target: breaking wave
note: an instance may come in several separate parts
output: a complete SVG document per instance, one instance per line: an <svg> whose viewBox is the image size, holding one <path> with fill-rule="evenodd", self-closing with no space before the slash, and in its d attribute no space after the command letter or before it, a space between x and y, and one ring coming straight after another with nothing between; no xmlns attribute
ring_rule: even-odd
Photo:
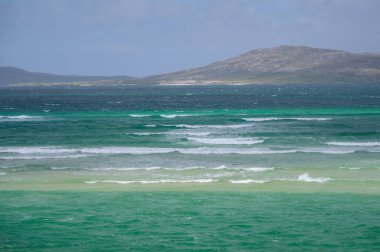
<svg viewBox="0 0 380 252"><path fill-rule="evenodd" d="M228 181L234 184L242 184L255 183L262 184L267 182L270 180L256 180L250 179L247 179L243 180L230 180Z"/></svg>
<svg viewBox="0 0 380 252"><path fill-rule="evenodd" d="M171 114L167 115L160 115L160 117L164 118L171 119L179 117L185 117L194 116L196 115L182 114Z"/></svg>
<svg viewBox="0 0 380 252"><path fill-rule="evenodd" d="M163 179L159 180L126 180L128 181L120 180L99 180L85 181L86 184L106 183L126 184L150 184L169 183L208 183L215 182L218 180L210 179L200 179L184 180L166 179Z"/></svg>
<svg viewBox="0 0 380 252"><path fill-rule="evenodd" d="M259 118L242 118L242 120L250 122L257 122L270 121L287 120L306 121L325 121L332 120L331 118L311 117L263 117Z"/></svg>
<svg viewBox="0 0 380 252"><path fill-rule="evenodd" d="M329 178L323 177L318 177L314 178L310 177L308 173L304 173L304 174L299 175L297 179L298 181L307 182L311 182L324 183L332 179Z"/></svg>
<svg viewBox="0 0 380 252"><path fill-rule="evenodd" d="M241 167L228 167L224 165L220 165L222 166L212 167L199 166L181 167L155 167L157 166L149 167L100 167L88 168L84 168L85 170L102 171L145 171L160 170L177 171L200 170L225 170L238 171L259 172L272 171L275 169L272 167L247 167L249 168ZM59 167L59 169L72 169L69 167ZM53 167L50 169L55 169L57 168Z"/></svg>
<svg viewBox="0 0 380 252"><path fill-rule="evenodd" d="M0 147L0 159L37 159L60 158L79 158L91 156L128 154L133 155L165 154L174 153L199 155L216 154L214 155L227 154L254 155L267 154L280 154L303 153L339 154L349 154L357 152L355 151L372 152L380 152L378 149L370 149L366 150L355 148L312 148L276 149L261 147L263 148L244 148L222 147L207 147L185 148L174 148L138 147L99 147L73 148L54 146L44 146L40 147ZM254 141L263 141L261 140L251 140ZM251 145L254 142L250 142Z"/></svg>
<svg viewBox="0 0 380 252"><path fill-rule="evenodd" d="M205 138L191 137L186 138L190 141L206 144L211 144L230 145L246 145L259 144L264 142L264 140L260 140L255 138Z"/></svg>
<svg viewBox="0 0 380 252"><path fill-rule="evenodd" d="M17 116L0 116L0 122L9 121L31 121L44 120L44 117L42 116L32 116L24 115L21 115Z"/></svg>
<svg viewBox="0 0 380 252"><path fill-rule="evenodd" d="M184 128L195 129L206 128L225 129L231 128L234 129L251 127L254 125L252 124L242 124L224 125L197 125L179 124L170 125L168 124L164 124L159 126L169 127Z"/></svg>
<svg viewBox="0 0 380 252"><path fill-rule="evenodd" d="M330 145L341 146L352 146L365 147L369 147L380 146L380 142L327 142L326 144Z"/></svg>
<svg viewBox="0 0 380 252"><path fill-rule="evenodd" d="M146 117L150 117L152 115L138 114L131 114L128 116L136 118Z"/></svg>

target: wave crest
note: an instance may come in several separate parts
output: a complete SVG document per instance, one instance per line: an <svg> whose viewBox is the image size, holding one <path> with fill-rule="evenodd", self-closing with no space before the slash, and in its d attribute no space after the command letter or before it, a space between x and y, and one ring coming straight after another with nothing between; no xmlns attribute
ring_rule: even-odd
<svg viewBox="0 0 380 252"><path fill-rule="evenodd" d="M350 146L367 147L371 147L380 146L380 142L327 142L326 144L330 145L341 146Z"/></svg>
<svg viewBox="0 0 380 252"><path fill-rule="evenodd" d="M250 122L255 122L272 121L287 120L306 121L325 121L332 120L331 118L317 117L263 117L259 118L242 118L242 120Z"/></svg>
<svg viewBox="0 0 380 252"><path fill-rule="evenodd" d="M212 144L231 145L246 145L259 144L264 142L264 140L260 140L255 138L207 138L191 137L186 138L190 141L206 144Z"/></svg>
<svg viewBox="0 0 380 252"><path fill-rule="evenodd" d="M317 177L315 178L310 177L308 173L304 173L304 174L299 175L297 179L298 181L307 182L311 182L324 183L332 179L329 178L321 177Z"/></svg>

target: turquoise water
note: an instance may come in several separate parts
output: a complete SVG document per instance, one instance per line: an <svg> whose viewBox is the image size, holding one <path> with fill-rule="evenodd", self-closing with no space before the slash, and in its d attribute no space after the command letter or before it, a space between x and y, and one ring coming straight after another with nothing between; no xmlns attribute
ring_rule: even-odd
<svg viewBox="0 0 380 252"><path fill-rule="evenodd" d="M138 192L130 193L122 192L44 192L15 191L2 193L0 222L2 223L1 250L31 251L51 250L66 251L176 251L180 250L191 251L242 251L259 250L302 251L306 250L339 251L378 251L380 247L379 237L380 233L380 196L341 194L233 193L229 192L217 193L204 192L200 193L189 192L185 193L171 192L148 193Z"/></svg>
<svg viewBox="0 0 380 252"><path fill-rule="evenodd" d="M258 85L236 86L217 85L213 86L150 86L2 88L0 94L0 190L2 190L0 248L34 250L48 249L109 250L243 250L259 249L264 250L357 250L372 251L379 248L380 147L380 86L376 85Z"/></svg>

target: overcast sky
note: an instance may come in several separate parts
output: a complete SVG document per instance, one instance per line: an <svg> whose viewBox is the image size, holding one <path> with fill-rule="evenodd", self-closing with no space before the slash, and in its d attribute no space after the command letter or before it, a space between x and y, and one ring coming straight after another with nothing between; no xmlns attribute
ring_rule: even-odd
<svg viewBox="0 0 380 252"><path fill-rule="evenodd" d="M63 74L100 75L125 75L140 76L161 73L203 65L240 54L254 49L271 47L285 44L290 45L305 45L314 47L338 49L360 52L380 52L380 0L0 0L0 66L16 66L27 70Z"/></svg>

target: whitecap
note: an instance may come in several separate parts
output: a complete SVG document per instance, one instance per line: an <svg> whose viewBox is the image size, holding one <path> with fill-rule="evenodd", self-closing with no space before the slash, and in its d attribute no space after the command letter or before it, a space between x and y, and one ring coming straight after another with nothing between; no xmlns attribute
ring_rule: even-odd
<svg viewBox="0 0 380 252"><path fill-rule="evenodd" d="M156 154L169 153L177 151L177 149L173 148L159 148L139 147L100 147L98 148L83 148L79 149L81 153L100 154L151 154Z"/></svg>
<svg viewBox="0 0 380 252"><path fill-rule="evenodd" d="M359 170L363 168L360 167L339 167L339 169L343 169L354 170Z"/></svg>
<svg viewBox="0 0 380 252"><path fill-rule="evenodd" d="M3 121L29 121L38 120L42 120L45 118L41 116L35 116L23 115L19 115L17 116L0 116L0 122Z"/></svg>
<svg viewBox="0 0 380 252"><path fill-rule="evenodd" d="M212 169L217 170L221 170L228 169L228 167L224 165L221 165Z"/></svg>
<svg viewBox="0 0 380 252"><path fill-rule="evenodd" d="M136 118L144 117L148 117L152 115L140 114L131 114L128 116Z"/></svg>
<svg viewBox="0 0 380 252"><path fill-rule="evenodd" d="M116 147L118 146L105 147L71 148L52 146L44 146L40 147L0 147L0 153L11 154L6 157L0 155L0 159L36 159L59 158L75 158L98 155L111 155L124 154L139 155L158 154L175 153L200 155L211 154L240 154L244 155L265 154L287 154L300 152L301 153L345 154L354 152L357 150L348 149L327 149L319 148L289 149L254 148L233 148L211 147L183 148L168 148L146 147Z"/></svg>
<svg viewBox="0 0 380 252"><path fill-rule="evenodd" d="M268 180L256 180L250 179L246 179L244 180L229 180L230 183L237 184L242 184L255 183L262 184L268 182Z"/></svg>
<svg viewBox="0 0 380 252"><path fill-rule="evenodd" d="M1 159L6 160L31 160L50 159L71 159L80 158L89 157L89 155L79 154L75 155L64 155L54 156L50 155L46 156L6 156L0 157L0 161Z"/></svg>
<svg viewBox="0 0 380 252"><path fill-rule="evenodd" d="M214 148L201 147L197 148L180 149L176 150L180 153L185 154L199 154L203 155L208 154L240 154L244 155L265 154L279 154L294 153L297 151L295 150L277 150L253 148Z"/></svg>
<svg viewBox="0 0 380 252"><path fill-rule="evenodd" d="M164 126L182 128L188 128L192 129L207 128L224 129L230 128L234 129L251 127L255 124L241 124L223 125L196 125L180 124L176 124L174 125L162 125Z"/></svg>
<svg viewBox="0 0 380 252"><path fill-rule="evenodd" d="M197 136L208 136L214 134L213 132L167 132L164 134L171 135L180 135Z"/></svg>
<svg viewBox="0 0 380 252"><path fill-rule="evenodd" d="M25 159L34 158L59 158L70 157L70 155L77 157L85 156L89 154L130 154L140 155L153 154L161 154L177 152L184 154L272 154L293 153L298 151L296 150L275 150L263 148L211 148L207 147L189 148L165 148L143 147L97 147L81 148L47 147L0 147L0 153L11 153L20 154L37 155L35 156L16 156L9 159L27 158ZM4 159L6 157L0 157ZM58 155L60 156L53 156Z"/></svg>
<svg viewBox="0 0 380 252"><path fill-rule="evenodd" d="M310 177L308 173L304 173L304 174L299 175L297 179L298 181L307 182L311 182L324 183L332 179L329 178L323 177L318 177L314 178Z"/></svg>
<svg viewBox="0 0 380 252"><path fill-rule="evenodd" d="M160 115L160 117L164 118L171 119L179 117L184 117L193 116L195 115L181 114L172 114L168 115Z"/></svg>
<svg viewBox="0 0 380 252"><path fill-rule="evenodd" d="M380 146L380 142L327 142L326 144L330 145L341 146L352 146L365 147L369 147Z"/></svg>
<svg viewBox="0 0 380 252"><path fill-rule="evenodd" d="M282 120L282 118L272 117L268 117L264 118L242 118L242 120L250 122L254 122L269 121L278 120Z"/></svg>
<svg viewBox="0 0 380 252"><path fill-rule="evenodd" d="M84 183L88 184L105 183L127 184L137 184L135 183L142 184L150 184L169 183L208 183L215 182L218 180L212 179L200 179L184 180L166 179L163 179L159 180L126 180L128 181L120 180L99 180L85 181Z"/></svg>
<svg viewBox="0 0 380 252"><path fill-rule="evenodd" d="M70 167L55 167L53 166L49 168L52 170L64 170L73 169Z"/></svg>
<svg viewBox="0 0 380 252"><path fill-rule="evenodd" d="M351 154L356 152L358 150L354 149L342 149L320 148L303 148L301 149L297 149L298 152L307 153L314 153L331 154Z"/></svg>
<svg viewBox="0 0 380 252"><path fill-rule="evenodd" d="M0 176L6 176L6 173L4 172L0 172Z"/></svg>
<svg viewBox="0 0 380 252"><path fill-rule="evenodd" d="M235 167L230 167L223 165L219 165L221 166L213 167L198 166L180 167L161 167L157 166L149 167L99 167L87 168L83 168L84 170L103 171L143 171L162 170L177 171L200 170L232 170L237 171L260 172L271 171L275 169L272 167L251 167L247 168ZM69 167L61 167L53 168L52 166L52 169L69 169Z"/></svg>
<svg viewBox="0 0 380 252"><path fill-rule="evenodd" d="M259 144L264 142L264 140L259 140L255 138L206 138L188 137L190 138L186 138L190 141L192 141L205 144L210 144L229 145L246 145Z"/></svg>
<svg viewBox="0 0 380 252"><path fill-rule="evenodd" d="M84 168L84 170L102 171L140 171L147 171L156 170L165 169L167 168L157 167L148 167L144 168L130 167L124 168L126 167L97 167L95 168Z"/></svg>
<svg viewBox="0 0 380 252"><path fill-rule="evenodd" d="M223 170L228 169L235 170L239 170L253 172L258 172L271 171L275 169L272 167L250 167L246 168L238 167L228 167L224 165L223 165L210 169L217 170Z"/></svg>
<svg viewBox="0 0 380 252"><path fill-rule="evenodd" d="M41 147L0 147L0 153L9 153L28 154L48 154L67 153L74 153L79 151L76 149L63 148L59 147L49 146Z"/></svg>
<svg viewBox="0 0 380 252"><path fill-rule="evenodd" d="M268 171L272 171L275 169L272 167L252 167L250 168L242 168L242 170L254 172L261 172Z"/></svg>
<svg viewBox="0 0 380 252"><path fill-rule="evenodd" d="M166 133L160 132L154 132L156 133L150 132L152 133L145 132L141 132L139 133L126 133L124 134L131 135L144 136L157 135L161 135Z"/></svg>
<svg viewBox="0 0 380 252"><path fill-rule="evenodd" d="M287 120L306 121L326 121L331 120L331 118L311 117L263 117L259 118L243 118L241 119L250 122L259 122L268 121Z"/></svg>

